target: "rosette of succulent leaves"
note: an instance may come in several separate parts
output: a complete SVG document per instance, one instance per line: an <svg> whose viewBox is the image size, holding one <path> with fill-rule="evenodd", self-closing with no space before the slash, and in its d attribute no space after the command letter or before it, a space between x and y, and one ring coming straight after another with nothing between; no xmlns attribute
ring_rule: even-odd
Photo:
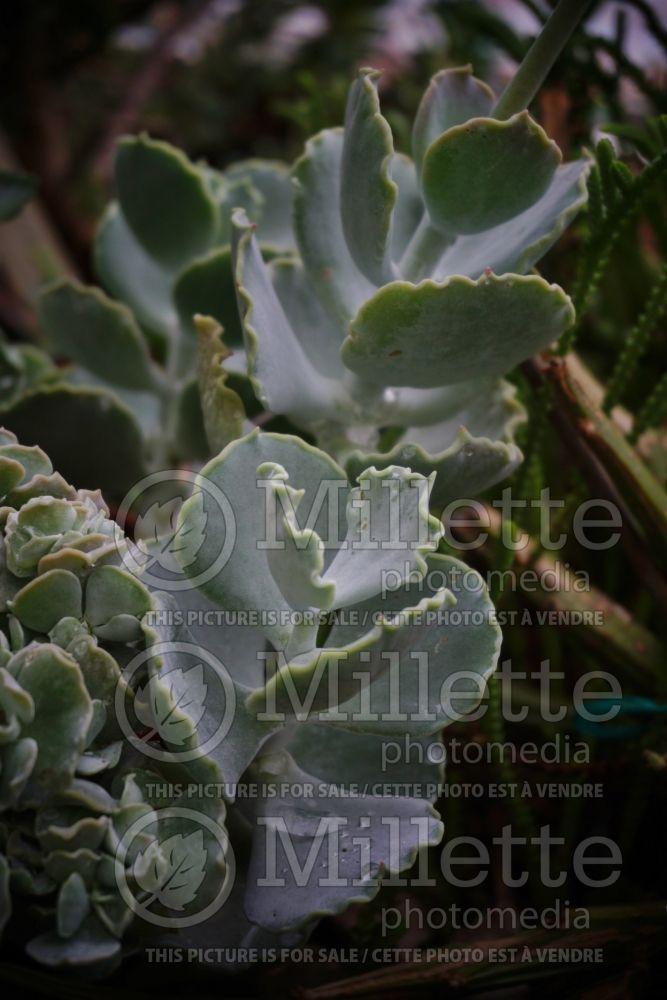
<svg viewBox="0 0 667 1000"><path fill-rule="evenodd" d="M242 209L233 213L233 255L248 374L256 393L270 411L285 414L340 460L352 477L369 465L406 464L424 473L437 469L434 503L472 495L506 476L521 459L513 434L522 414L513 389L501 376L532 354L551 345L573 321L573 306L563 290L528 272L548 249L586 199L586 160L561 165L561 152L525 110L500 121L493 117L493 93L466 68L437 73L425 92L414 122L411 159L394 151L391 131L379 108L376 72L363 69L349 92L344 129L325 130L311 139L294 167L292 221L299 254L266 261L261 254L262 224L251 224Z"/></svg>
<svg viewBox="0 0 667 1000"><path fill-rule="evenodd" d="M355 475L369 465L406 464L424 473L437 470L435 503L472 495L505 477L522 459L514 434L524 415L512 385L503 378L515 365L554 342L574 319L568 295L533 272L536 263L560 235L586 200L587 159L562 164L560 151L525 109L509 115L486 85L464 68L438 72L427 88L415 117L411 157L395 151L390 128L380 110L375 71L362 70L350 90L344 128L328 129L313 137L292 169L275 162L245 161L221 173L145 136L121 140L116 159L117 200L103 218L96 240L95 263L107 294L68 281L46 291L41 300L42 326L56 352L73 360L70 382L18 394L5 421L20 433L36 435L35 412L39 408L42 434L53 434L70 406L81 426L113 440L105 469L120 466L114 486L148 466L205 458L245 431L261 409L286 417ZM197 314L215 319L223 328L224 348L213 323L195 319ZM197 325L201 344L197 379ZM47 433L42 416L54 414Z"/></svg>
<svg viewBox="0 0 667 1000"><path fill-rule="evenodd" d="M0 456L2 538L0 672L0 889L5 939L24 944L34 960L53 966L82 964L102 972L164 932L141 908L172 922L170 941L230 947L296 943L309 933L319 916L374 897L382 881L410 867L443 833L434 802L442 779L440 729L478 703L497 660L501 636L481 577L437 550L443 526L428 511L433 479L396 466L365 471L354 488L332 458L297 438L255 431L232 443L203 469L197 487L180 512L179 531L203 543L180 547L180 584L168 593L149 588L130 571L131 543L121 537L99 495L70 487L38 448L23 447L3 432ZM382 758L383 744L411 738L414 752L389 766ZM176 806L210 821L198 838L185 830ZM181 926L210 904L212 916ZM239 782L254 793L237 795Z"/></svg>
<svg viewBox="0 0 667 1000"><path fill-rule="evenodd" d="M0 933L36 961L49 966L81 966L98 974L113 971L121 958L123 937L136 945L145 935L118 886L124 884L146 899L161 891L161 879L176 854L181 864L196 848L207 854L201 870L213 883L224 871L224 857L214 841L197 844L172 815L162 820L158 802L144 791L151 772L124 735L117 706L134 698L123 678L123 669L145 642L142 620L155 604L146 587L122 568L122 541L99 492L74 489L57 473L41 448L20 446L12 433L1 430L0 443ZM225 815L221 801L189 802L216 823ZM137 823L138 833L121 853L122 837ZM188 900L180 900L186 916Z"/></svg>

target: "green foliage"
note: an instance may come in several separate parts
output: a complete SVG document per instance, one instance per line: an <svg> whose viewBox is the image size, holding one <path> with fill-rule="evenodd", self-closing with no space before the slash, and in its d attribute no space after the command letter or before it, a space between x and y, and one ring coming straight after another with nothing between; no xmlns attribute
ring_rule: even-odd
<svg viewBox="0 0 667 1000"><path fill-rule="evenodd" d="M213 314L225 324L230 345L241 340L229 252L231 205L243 204L252 218L264 221L268 241L264 248L268 256L290 249L292 239L287 220L291 198L289 177L281 165L257 160L239 164L222 174L204 165L190 164L183 154L164 144L143 137L124 140L119 147L116 172L119 201L110 206L100 224L95 247L96 267L101 280L113 296L71 280L59 281L42 292L39 305L40 326L52 355L69 363L58 369L36 348L1 346L1 361L11 386L0 408L3 421L16 432L48 449L68 476L93 486L102 486L111 500L120 500L131 484L154 468L205 459L210 454L197 389L197 332L193 318L195 313ZM234 390L227 388L224 396L236 416L218 430L233 438L243 431L243 407ZM241 392L253 402L246 378L241 378ZM105 442L103 455L95 445ZM218 341L217 353L226 353Z"/></svg>
<svg viewBox="0 0 667 1000"><path fill-rule="evenodd" d="M518 362L557 339L572 323L572 311L564 294L535 276L523 276L556 240L585 200L586 160L558 167L559 153L525 111L502 123L488 117L494 99L489 89L464 68L439 72L427 89L414 122L413 147L416 165L393 149L391 130L380 112L375 73L364 69L350 91L344 130L326 129L309 141L294 168L294 234L299 256L266 260L256 241L263 239L262 222L251 224L240 211L233 213L233 250L249 377L256 395L271 413L284 413L295 425L309 432L355 475L371 462L379 468L398 461L426 473L438 470L435 504L487 487L507 475L521 459L513 435L522 414L501 375ZM490 393L495 405L481 413L476 402ZM488 156L487 142L499 143L504 150ZM536 178L533 190L515 179Z"/></svg>
<svg viewBox="0 0 667 1000"><path fill-rule="evenodd" d="M370 464L409 463L421 472L439 471L437 503L486 488L512 471L522 457L513 437L523 413L502 373L555 340L572 324L571 310L561 291L526 273L561 234L585 200L586 160L559 166L560 152L525 110L503 122L492 118L493 93L466 68L437 73L421 101L413 130L414 161L394 151L392 132L379 107L376 73L364 69L349 91L344 131L329 128L313 138L292 170L272 161L248 160L220 172L146 136L121 140L116 157L116 201L103 216L96 239L95 267L109 295L67 280L45 290L40 301L40 324L53 353L70 364L31 385L18 384L2 415L7 425L24 434L35 434L35 412L47 415L35 440L51 450L68 474L92 483L84 462L74 466L58 431L68 407L86 414L79 433L107 421L122 446L95 473L111 498L120 498L132 474L203 459L249 428L243 414L263 408L313 436L355 475ZM209 322L205 330L197 316L207 316L221 324L224 344ZM83 440L74 455L89 455Z"/></svg>
<svg viewBox="0 0 667 1000"><path fill-rule="evenodd" d="M591 306L612 311L600 293L616 252L644 267L637 296L618 280L621 297L641 305L623 328L604 408L639 399L631 441L665 417L667 377L650 389L657 328L664 311L665 274L625 236L639 209L660 203L656 182L664 173L665 122L609 127L649 163L641 174L603 141L591 157L561 165L559 151L526 110L499 122L494 94L466 68L437 72L418 107L409 158L405 114L382 114L373 71L363 70L350 90L345 127L318 132L293 167L272 161L248 160L220 172L146 136L121 142L116 161L116 197L97 230L94 264L105 291L60 281L40 298L40 322L55 360L33 347L0 343L1 412L25 440L41 442L53 459L6 436L0 439L0 921L5 943L42 964L102 975L138 952L152 929L119 893L117 853L126 830L145 817L144 839L120 867L133 896L164 916L195 911L181 885L169 887L169 875L183 863L207 900L223 889L230 861L163 813L170 805L196 809L229 835L237 868L231 897L204 925L168 935L176 946L260 947L301 944L319 918L376 897L385 875L402 872L443 833L433 793L444 773L430 760L441 730L487 695L487 712L473 739L485 744L570 733L572 714L555 726L538 716L534 685L515 688L529 715L506 730L495 667L501 638L481 577L447 555L435 509L485 490L516 468L522 456L514 436L525 412L504 374L554 342L589 348ZM527 365L516 379L529 415L516 493L536 503L509 521L510 533L534 536L519 555L499 542L492 517L489 543L472 557L500 572L502 609L523 609L522 595L503 588L505 571L553 569L554 589L534 588L529 599L546 611L604 608L604 628L507 628L505 653L523 663L543 651L569 683L580 670L618 664L630 683L650 684L660 661L650 573L640 594L618 551L590 555L568 543L566 571L539 548L540 490L547 482L568 498L556 517L556 535L591 492L573 463L582 461L571 428L599 466L622 482L641 541L659 558L665 511L659 492L643 496L639 455L595 406L577 411L561 441L563 405L547 375L523 393ZM133 540L123 538L98 493L73 489L68 482L101 483L113 501L151 469L205 465L188 502L140 511ZM634 789L626 809L596 801L596 823L620 815L623 855L640 833L646 858L661 848L652 823L640 823L653 789L631 740L592 766L563 764L562 782L625 768ZM613 107L618 87L593 56L601 49L614 57L619 75L642 81L623 55L621 18L615 41L581 39L564 73L563 93L581 94L580 72L602 107ZM467 810L450 795L445 815L449 835L491 832L502 813L529 839L550 809L516 796L490 801ZM589 197L589 227L572 298L534 270ZM519 59L527 46L486 7L443 3L443 17L474 29L462 57L489 57L488 36ZM283 111L308 133L337 120L344 96L314 74L303 78L307 97ZM285 831L307 876L298 880L285 844L277 845L283 885L261 885L272 823ZM390 797L357 791L386 781L382 739L411 742L414 754L391 769L391 782L409 789ZM510 965L506 971L455 969L465 984L523 983L532 973ZM573 799L555 809L567 852L582 823L583 806ZM439 968L391 970L390 991L450 974ZM570 568L583 563L609 594L569 592ZM157 592L150 571L165 558L182 591ZM328 822L345 825L336 867L319 832ZM565 136L576 149L591 120L571 105ZM251 419L299 431L319 449L290 436L247 431ZM466 899L441 877L420 902ZM384 895L350 922L355 940L377 917ZM474 678L470 696L447 694L447 683L461 668ZM497 778L508 787L526 775L498 754ZM527 847L528 898L540 895L534 853ZM181 142L206 133L199 120L181 136L178 114L167 125ZM408 527L408 550L387 546L396 523ZM325 482L334 487L338 518L319 505ZM215 788L203 801L178 795L177 785ZM209 567L231 538L231 554L211 575ZM207 111L221 134L219 104L217 92ZM219 142L228 150L244 143L232 129ZM266 547L267 515L282 546ZM262 791L235 801L236 782ZM428 657L428 685L421 684L419 653ZM310 784L320 789L313 799L297 794ZM568 253L549 261L567 272ZM390 717L397 689L403 715ZM230 708L231 728L215 738Z"/></svg>
<svg viewBox="0 0 667 1000"><path fill-rule="evenodd" d="M433 480L399 467L365 471L354 489L332 459L294 437L255 432L231 444L203 469L197 488L180 512L175 536L193 541L175 548L185 585L173 597L149 590L127 567L128 552L138 550L111 520L99 493L76 491L57 474L40 448L22 446L3 430L0 447L2 566L0 574L0 877L10 918L4 933L39 963L111 971L122 955L122 941L151 930L138 919L148 899L162 915L194 913L196 892L215 900L227 875L224 851L185 833L168 807L186 805L222 823L227 808L238 861L233 894L214 919L216 932L227 948L257 935L307 934L314 918L375 896L383 872L396 873L412 865L418 851L439 841L443 827L432 803L441 773L425 755L391 773L407 791L391 798L371 790L383 784L382 738L405 736L424 742L477 704L498 658L501 637L482 578L454 559L436 552L444 527L428 511ZM314 851L319 860L304 880L291 868L283 885L265 885L267 814L284 825L303 862ZM346 827L336 878L321 880L331 862L321 825L334 817ZM205 615L239 609L255 616L259 624L208 628ZM410 663L415 649L426 650L431 665L426 693ZM276 782L321 789L311 798L271 795ZM212 574L206 571L234 525L234 545L230 557ZM466 694L448 688L447 680L461 669L478 680ZM193 893L168 878L182 850ZM339 501L339 517L315 502L327 483ZM268 792L234 805L239 780ZM140 820L141 838L118 856L125 831ZM261 547L266 525L273 522L284 547ZM218 791L183 797L193 779ZM24 923L36 897L40 916L25 936ZM199 663L188 669L182 657L184 647L195 650ZM225 664L234 665L226 685L215 684ZM230 724L222 739L211 739L230 711ZM398 840L389 842L389 817L400 825ZM131 716L145 732L139 738L126 728ZM214 499L224 487L229 510L223 511ZM164 542L156 535L147 552L164 552ZM455 604L462 615L449 625L446 610ZM390 594L383 589L388 572L398 581ZM362 832L369 852L357 848L354 835ZM158 781L175 792L156 797ZM130 898L120 888L119 863Z"/></svg>
<svg viewBox="0 0 667 1000"><path fill-rule="evenodd" d="M30 956L50 966L78 964L110 971L120 958L122 937L134 916L118 896L112 872L114 844L131 813L148 812L123 755L122 734L114 715L114 695L122 680L118 644L112 653L100 634L119 613L133 615L137 636L141 632L136 607L124 602L91 622L91 596L107 563L119 559L117 531L99 494L73 490L53 469L41 449L20 446L9 432L0 432L1 509L0 638L0 848L9 922L4 933L14 936L12 910L21 926L37 904L39 919L33 917L25 946ZM113 773L117 796L105 790Z"/></svg>
<svg viewBox="0 0 667 1000"><path fill-rule="evenodd" d="M641 286L647 286L635 320L631 314L607 319L602 292L608 293L614 278L614 267L623 269L624 282L630 280L627 274L628 260L637 259L627 231L641 214L644 224L654 228L657 246L662 247L664 236L660 218L663 205L661 181L667 168L667 118L663 115L641 124L608 125L606 131L615 136L620 148L618 155L609 139L602 139L597 145L595 166L589 177L589 209L587 215L587 235L579 255L573 294L579 320L562 341L561 352L568 351L584 326L590 327L593 311L597 314L598 325L607 324L613 331L627 324L618 334L618 348L605 392L603 407L608 414L618 404L628 405L638 412L630 437L634 443L648 428L657 426L662 418L662 379L655 383L652 376L652 357L660 337L661 322L667 303L666 290L667 270L648 259L640 269ZM631 170L626 160L641 164Z"/></svg>
<svg viewBox="0 0 667 1000"><path fill-rule="evenodd" d="M289 212L289 177L282 166L253 160L221 174L203 165L195 166L168 145L142 137L121 142L117 160L118 204L111 205L101 222L94 255L99 276L115 299L96 289L65 279L44 290L39 303L40 325L53 355L70 363L57 371L43 354L32 348L2 347L2 362L11 375L11 389L0 411L7 426L48 449L68 475L92 485L102 485L111 499L120 499L133 482L152 469L205 458L210 454L197 392L197 331L192 317L198 312L213 313L226 325L230 345L240 339L229 251L231 205L243 204L253 219L263 219L267 231L267 254L288 251L292 242L286 216ZM234 390L226 387L222 396L236 416L219 428L218 447L243 430L243 407ZM96 442L108 442L102 461L95 461ZM226 353L219 341L213 353ZM77 434L77 447L72 448L72 433Z"/></svg>
<svg viewBox="0 0 667 1000"><path fill-rule="evenodd" d="M591 302L607 269L613 251L629 225L636 217L646 199L664 176L667 169L667 117L661 116L648 131L648 140L655 153L639 174L633 175L625 164L616 158L610 140L601 140L596 149L596 161L589 184L591 195L591 206L587 238L579 258L572 298L580 322ZM560 351L565 353L572 348L579 328L573 326L561 342ZM658 149L652 144L657 140Z"/></svg>

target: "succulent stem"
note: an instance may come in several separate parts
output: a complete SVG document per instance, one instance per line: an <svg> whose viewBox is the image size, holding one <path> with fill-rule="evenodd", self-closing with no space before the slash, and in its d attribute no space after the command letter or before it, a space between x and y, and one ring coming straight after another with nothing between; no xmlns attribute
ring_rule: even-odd
<svg viewBox="0 0 667 1000"><path fill-rule="evenodd" d="M560 0L544 27L533 43L520 65L514 77L503 91L492 112L493 117L500 120L506 119L528 107L575 29L590 5L590 0Z"/></svg>
<svg viewBox="0 0 667 1000"><path fill-rule="evenodd" d="M405 279L416 283L426 277L431 276L434 269L447 247L453 241L431 225L429 218L425 215L413 235L405 251L400 264L400 270Z"/></svg>

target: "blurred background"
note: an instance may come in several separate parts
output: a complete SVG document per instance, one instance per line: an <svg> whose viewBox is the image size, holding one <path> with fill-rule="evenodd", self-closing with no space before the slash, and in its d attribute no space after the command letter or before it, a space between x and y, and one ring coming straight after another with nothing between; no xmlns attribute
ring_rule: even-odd
<svg viewBox="0 0 667 1000"><path fill-rule="evenodd" d="M551 8L546 0L330 0L302 3L285 0L114 0L30 1L3 5L0 26L0 165L19 164L40 178L39 200L71 265L86 275L93 227L109 195L114 146L120 134L146 131L220 167L248 155L294 159L307 136L321 128L341 123L347 87L355 68L368 63L383 70L381 96L400 148L409 149L409 124L429 76L440 68L471 62L476 74L501 90ZM567 155L590 141L597 128L611 121L637 121L665 109L667 0L627 0L594 4L584 31L558 62L539 98L539 120ZM12 326L12 291L21 296L27 289L3 287L0 320Z"/></svg>

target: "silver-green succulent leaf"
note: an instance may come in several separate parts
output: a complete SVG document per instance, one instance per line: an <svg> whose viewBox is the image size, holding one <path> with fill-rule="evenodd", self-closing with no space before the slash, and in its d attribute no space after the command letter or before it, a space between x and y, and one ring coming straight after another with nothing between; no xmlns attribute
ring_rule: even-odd
<svg viewBox="0 0 667 1000"><path fill-rule="evenodd" d="M243 895L246 918L273 933L307 927L313 918L375 896L383 877L409 868L419 851L438 842L443 829L433 805L441 774L432 752L443 726L460 718L478 704L499 654L500 636L487 590L478 574L437 550L444 528L428 509L434 479L397 466L363 470L354 486L333 459L298 438L255 431L228 446L202 470L196 490L180 511L180 525L191 533L205 526L206 546L182 567L194 589L162 598L161 611L148 613L143 623L155 650L140 710L175 754L190 753L192 774L225 783L226 796L233 801L239 781L267 790L254 799L240 798L232 808L241 811L252 833L251 858ZM407 736L423 743L424 757L388 770L382 760L383 739ZM174 652L184 642L199 650L205 667L184 670ZM230 555L214 573L207 572L212 553L225 551L231 533L235 541ZM223 739L215 739L217 727L230 710L232 719ZM334 872L329 837L337 837L339 864ZM214 662L227 679L222 687L206 663ZM296 790L304 786L317 791L304 801ZM224 513L215 498L222 490L229 504ZM448 620L454 606L461 612L456 624ZM295 789L274 798L272 787ZM206 711L202 712L202 692L206 687Z"/></svg>

